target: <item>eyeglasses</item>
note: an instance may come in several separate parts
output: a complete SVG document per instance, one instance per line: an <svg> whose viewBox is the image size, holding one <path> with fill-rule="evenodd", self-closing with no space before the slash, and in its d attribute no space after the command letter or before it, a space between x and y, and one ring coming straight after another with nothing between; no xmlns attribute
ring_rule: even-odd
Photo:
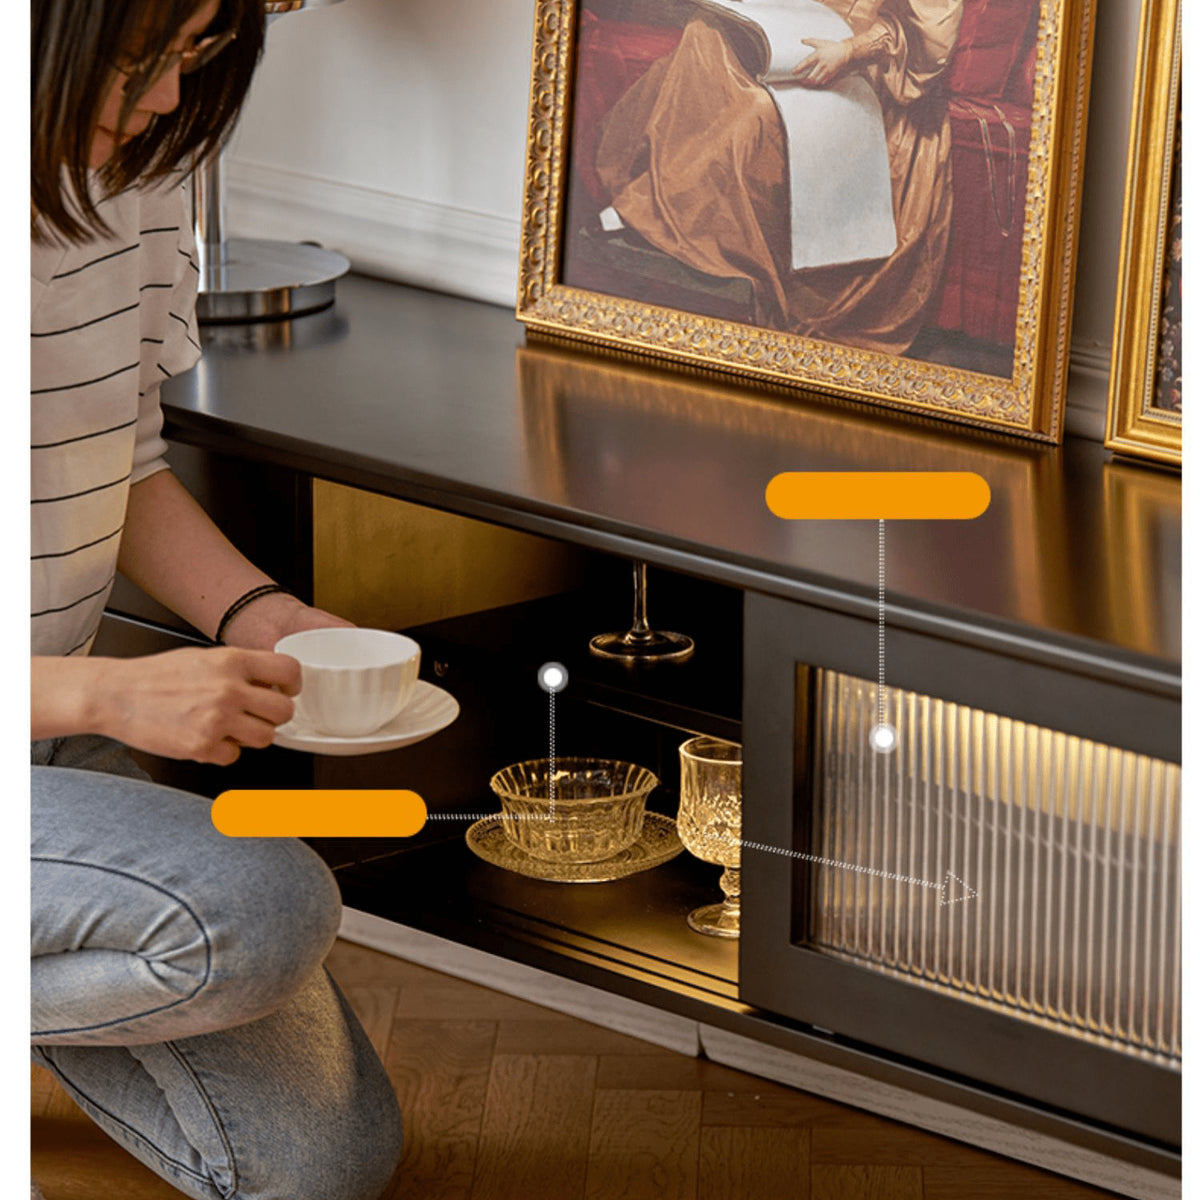
<svg viewBox="0 0 1200 1200"><path fill-rule="evenodd" d="M177 67L181 76L193 73L209 63L237 37L236 29L229 30L203 38L182 50L170 51L159 57L140 59L119 59L115 65L118 71L127 78L125 86L127 92L135 80L138 90L147 90L161 78Z"/></svg>

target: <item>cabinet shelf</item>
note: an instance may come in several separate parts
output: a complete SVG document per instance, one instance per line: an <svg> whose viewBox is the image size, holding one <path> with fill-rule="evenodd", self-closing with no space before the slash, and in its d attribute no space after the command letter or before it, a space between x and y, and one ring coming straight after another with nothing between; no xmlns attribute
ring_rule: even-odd
<svg viewBox="0 0 1200 1200"><path fill-rule="evenodd" d="M635 995L650 987L697 1015L696 1004L737 1012L751 1011L737 999L737 943L697 935L686 926L686 915L693 907L719 899L718 869L694 859L685 852L666 863L625 879L602 883L568 884L533 880L496 867L475 858L458 830L453 838L414 850L343 865L336 872L346 905L422 930L541 967L567 959L608 975L607 989Z"/></svg>

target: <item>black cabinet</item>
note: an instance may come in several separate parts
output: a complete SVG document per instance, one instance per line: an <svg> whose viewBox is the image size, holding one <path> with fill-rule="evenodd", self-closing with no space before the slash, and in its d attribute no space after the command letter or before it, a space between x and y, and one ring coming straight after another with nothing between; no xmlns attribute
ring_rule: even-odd
<svg viewBox="0 0 1200 1200"><path fill-rule="evenodd" d="M171 437L247 464L225 496L237 536L306 571L311 477L320 478L566 542L593 558L586 589L411 630L424 647L423 674L460 700L460 720L433 739L388 755L306 762L318 787L412 787L426 798L433 819L411 840L322 844L350 906L692 1018L710 1027L966 1116L924 1123L969 1138L991 1119L1022 1132L995 1147L1054 1168L1062 1146L1146 1169L1131 1192L1165 1197L1178 1173L1178 764L1180 756L1180 500L1178 479L1109 462L1101 446L1077 441L1047 449L940 425L527 341L507 311L353 276L340 282L336 328L301 317L279 345L210 344L200 371L170 381L163 395ZM535 673L543 661L565 662L572 680L558 707L559 747L637 760L662 777L650 807L673 812L679 743L696 731L741 741L745 749L742 943L705 939L686 928L688 909L716 899L719 870L686 855L626 880L570 887L517 876L475 858L463 838L470 814L496 811L486 781L499 766L546 753L547 710ZM875 523L781 523L766 510L762 489L782 470L971 470L988 479L993 504L976 522L889 522L886 686L900 748L884 760L862 750L877 703ZM587 638L628 623L630 559L651 564L651 622L696 636L693 661L634 673L588 658ZM1021 1147L1025 1131L1046 1135L1037 1156ZM1081 1175L1107 1180L1093 1158Z"/></svg>

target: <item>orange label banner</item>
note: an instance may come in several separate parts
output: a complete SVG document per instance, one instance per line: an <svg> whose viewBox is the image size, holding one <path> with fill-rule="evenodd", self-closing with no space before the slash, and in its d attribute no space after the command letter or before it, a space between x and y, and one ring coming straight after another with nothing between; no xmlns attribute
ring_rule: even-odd
<svg viewBox="0 0 1200 1200"><path fill-rule="evenodd" d="M785 472L776 475L768 484L765 495L767 507L777 517L794 520L969 520L984 514L990 502L990 489L985 479L973 472L891 472Z"/></svg>
<svg viewBox="0 0 1200 1200"><path fill-rule="evenodd" d="M211 821L219 832L230 837L405 837L417 833L426 823L427 809L422 798L412 790L305 789L301 790L230 790L219 795L211 807Z"/></svg>

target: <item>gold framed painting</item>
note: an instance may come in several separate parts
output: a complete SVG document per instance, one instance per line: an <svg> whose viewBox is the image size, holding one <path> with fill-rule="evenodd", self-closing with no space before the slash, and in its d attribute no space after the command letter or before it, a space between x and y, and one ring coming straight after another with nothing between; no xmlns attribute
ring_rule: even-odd
<svg viewBox="0 0 1200 1200"><path fill-rule="evenodd" d="M517 313L531 330L949 419L1051 442L1062 433L1093 0L676 0L537 0Z"/></svg>
<svg viewBox="0 0 1200 1200"><path fill-rule="evenodd" d="M1179 466L1182 459L1182 120L1180 83L1182 8L1178 0L1145 0L1142 13L1126 184L1118 293L1113 340L1106 447L1117 453Z"/></svg>

